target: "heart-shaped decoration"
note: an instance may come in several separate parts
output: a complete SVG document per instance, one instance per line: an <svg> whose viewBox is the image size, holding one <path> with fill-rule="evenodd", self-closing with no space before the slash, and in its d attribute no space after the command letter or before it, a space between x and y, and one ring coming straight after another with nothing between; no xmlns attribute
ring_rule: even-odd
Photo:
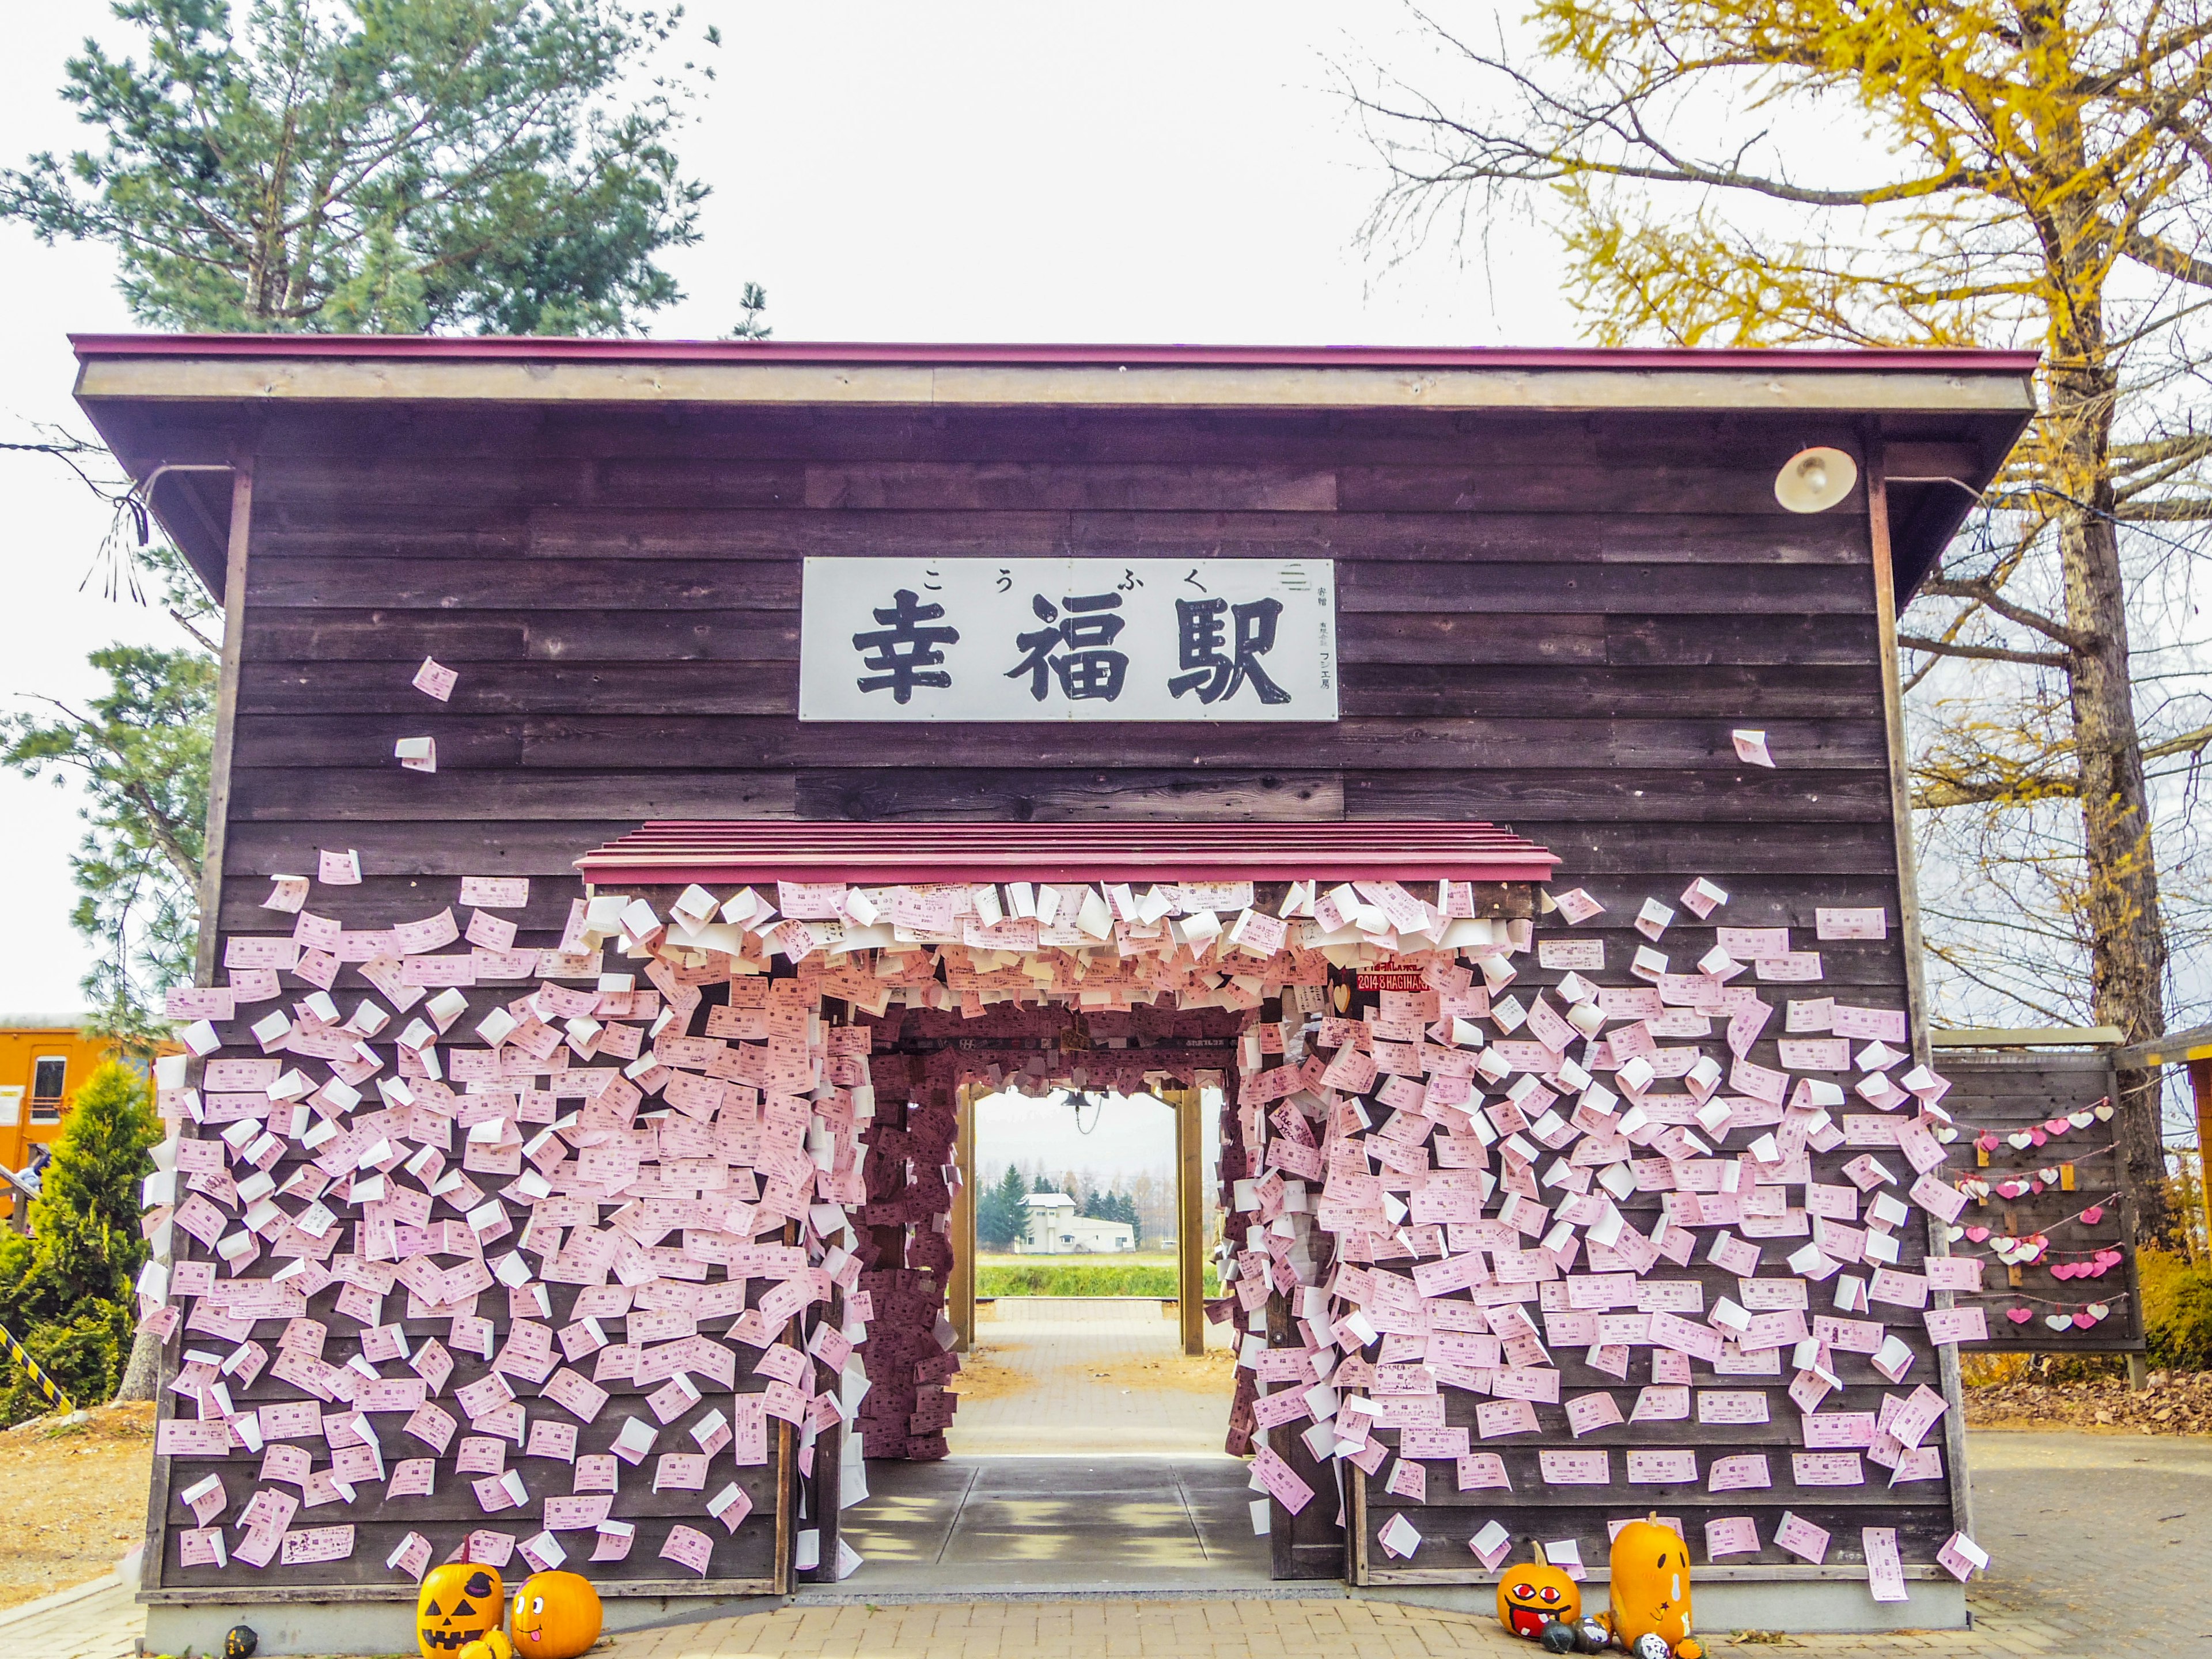
<svg viewBox="0 0 2212 1659"><path fill-rule="evenodd" d="M2023 1194L2027 1189L2026 1184L2017 1181L2007 1181L1997 1184L1995 1189L1999 1195L2008 1199L2016 1198Z"/></svg>
<svg viewBox="0 0 2212 1659"><path fill-rule="evenodd" d="M2093 1111L2086 1109L2069 1114L2067 1120L2070 1126L2076 1128L2085 1127L2094 1120L2094 1115Z"/></svg>
<svg viewBox="0 0 2212 1659"><path fill-rule="evenodd" d="M1947 1238L1948 1242L1956 1243L1966 1235L1966 1229L1955 1224L1947 1226Z"/></svg>
<svg viewBox="0 0 2212 1659"><path fill-rule="evenodd" d="M2033 1137L2029 1133L2023 1131L2011 1133L2005 1138L2008 1144L2017 1150L2024 1150L2034 1144Z"/></svg>
<svg viewBox="0 0 2212 1659"><path fill-rule="evenodd" d="M2063 1279L2070 1279L2075 1276L2078 1270L2076 1264L2063 1262L2052 1264L2050 1270L2053 1277Z"/></svg>
<svg viewBox="0 0 2212 1659"><path fill-rule="evenodd" d="M1974 1144L1981 1151L1992 1152L1997 1150L2002 1144L2001 1140L1994 1133L1984 1133L1977 1139Z"/></svg>
<svg viewBox="0 0 2212 1659"><path fill-rule="evenodd" d="M1935 1130L1935 1139L1946 1145L1954 1143L1959 1139L1960 1132L1956 1127L1948 1126Z"/></svg>
<svg viewBox="0 0 2212 1659"><path fill-rule="evenodd" d="M1990 1236L1990 1231L1987 1226L1969 1226L1965 1230L1966 1237L1972 1242L1979 1243L1987 1242Z"/></svg>
<svg viewBox="0 0 2212 1659"><path fill-rule="evenodd" d="M2101 1303L2091 1304L2085 1310L2093 1322L2100 1322L2109 1316L2111 1310L2110 1305Z"/></svg>
<svg viewBox="0 0 2212 1659"><path fill-rule="evenodd" d="M2015 1324L2025 1324L2032 1316L2032 1310L2026 1307L2015 1307L2006 1310L2004 1317Z"/></svg>
<svg viewBox="0 0 2212 1659"><path fill-rule="evenodd" d="M2123 1253L2119 1250L2108 1248L2099 1251L2095 1259L2104 1267L2108 1267L2119 1265L2124 1259Z"/></svg>
<svg viewBox="0 0 2212 1659"><path fill-rule="evenodd" d="M2077 1328L2086 1329L2098 1322L2089 1313L2085 1310L2075 1314L2072 1317L2071 1323Z"/></svg>
<svg viewBox="0 0 2212 1659"><path fill-rule="evenodd" d="M2082 1211L2079 1218L2086 1224L2094 1226L2100 1221L2104 1213L2103 1205L2100 1204L2091 1206Z"/></svg>
<svg viewBox="0 0 2212 1659"><path fill-rule="evenodd" d="M2062 1136L2067 1133L2072 1127L2068 1119L2062 1115L2046 1121L2043 1127L2049 1134L2055 1136Z"/></svg>
<svg viewBox="0 0 2212 1659"><path fill-rule="evenodd" d="M2038 1170L2037 1175L2045 1183L2054 1185L2059 1181L2060 1172L2058 1166L2046 1166Z"/></svg>
<svg viewBox="0 0 2212 1659"><path fill-rule="evenodd" d="M2109 1103L2101 1103L2092 1109L2094 1116L2098 1121L2109 1121L2113 1115L2113 1109Z"/></svg>
<svg viewBox="0 0 2212 1659"><path fill-rule="evenodd" d="M2052 1330L2061 1330L2071 1328L2074 1323L2073 1316L2063 1313L2045 1316L2044 1322Z"/></svg>
<svg viewBox="0 0 2212 1659"><path fill-rule="evenodd" d="M2028 1137L2031 1143L2039 1149L2046 1143L2050 1136L2039 1126L2028 1131Z"/></svg>
<svg viewBox="0 0 2212 1659"><path fill-rule="evenodd" d="M2028 1183L2031 1193L2039 1194L2045 1188L2045 1183L2039 1178L2032 1178Z"/></svg>

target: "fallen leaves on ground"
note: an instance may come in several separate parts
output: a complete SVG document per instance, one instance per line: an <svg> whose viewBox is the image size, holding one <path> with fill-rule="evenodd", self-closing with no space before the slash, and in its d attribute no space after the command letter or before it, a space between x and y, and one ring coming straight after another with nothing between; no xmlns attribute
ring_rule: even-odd
<svg viewBox="0 0 2212 1659"><path fill-rule="evenodd" d="M2186 1434L2212 1433L2212 1373L2154 1371L2144 1390L2131 1391L2123 1378L2062 1383L2022 1380L1968 1389L1964 1392L1967 1423L1977 1427L2100 1429L2126 1432Z"/></svg>
<svg viewBox="0 0 2212 1659"><path fill-rule="evenodd" d="M100 1407L75 1419L40 1418L0 1434L0 1486L9 1500L0 1514L0 1607L10 1607L100 1576L143 1537L149 1480L155 1407L145 1403Z"/></svg>
<svg viewBox="0 0 2212 1659"><path fill-rule="evenodd" d="M978 1401L1000 1398L1026 1391L1035 1386L1035 1379L1025 1371L1000 1364L991 1357L994 1349L978 1346L962 1357L962 1370L946 1382L946 1389L965 1400Z"/></svg>

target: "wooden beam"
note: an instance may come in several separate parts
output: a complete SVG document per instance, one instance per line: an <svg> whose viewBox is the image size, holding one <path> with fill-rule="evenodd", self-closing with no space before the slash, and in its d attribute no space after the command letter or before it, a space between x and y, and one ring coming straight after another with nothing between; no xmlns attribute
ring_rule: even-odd
<svg viewBox="0 0 2212 1659"><path fill-rule="evenodd" d="M2188 1062L2188 1073L2192 1093L2197 1133L2199 1158L2198 1185L2205 1224L2207 1247L2212 1250L2212 1185L2206 1182L2206 1149L2212 1146L2212 1054L2191 1057Z"/></svg>
<svg viewBox="0 0 2212 1659"><path fill-rule="evenodd" d="M81 400L218 400L257 404L307 401L491 401L541 404L662 403L1234 408L1376 408L1734 411L1901 410L2023 416L2033 410L2027 381L2017 373L1814 372L1583 368L1150 367L667 362L537 362L473 358L453 361L112 356L84 362L76 392Z"/></svg>
<svg viewBox="0 0 2212 1659"><path fill-rule="evenodd" d="M1206 1244L1203 1225L1206 1186L1202 1160L1203 1136L1203 1091L1194 1086L1174 1091L1177 1137L1178 1292L1180 1331L1185 1355L1201 1356L1206 1349L1202 1281Z"/></svg>
<svg viewBox="0 0 2212 1659"><path fill-rule="evenodd" d="M232 475L232 503L222 599L224 620L217 705L210 759L210 787L198 896L200 921L195 961L195 983L207 987L214 981L236 718L240 665L244 646L246 578L254 480L251 461L241 461Z"/></svg>
<svg viewBox="0 0 2212 1659"><path fill-rule="evenodd" d="M2117 1069L2130 1070L2186 1062L2212 1057L2212 1024L2191 1028L2118 1049L2112 1057Z"/></svg>
<svg viewBox="0 0 2212 1659"><path fill-rule="evenodd" d="M1934 1048L1973 1048L2118 1046L2125 1034L2118 1026L2102 1025L2087 1027L2021 1028L1956 1028L1930 1031L1929 1044Z"/></svg>
<svg viewBox="0 0 2212 1659"><path fill-rule="evenodd" d="M1889 519L1885 442L1877 422L1869 422L1866 428L1864 485L1867 493L1872 574L1900 915L1899 947L1903 954L1910 1045L1916 1060L1925 1066L1930 1056L1923 966L1923 944L1917 888L1917 850L1911 805L1911 783L1899 678L1895 576ZM1943 1415L1944 1462L1954 1526L1972 1535L1972 1492L1966 1459L1963 1390L1957 1344L1936 1346L1938 1384L1948 1408ZM1948 1231L1930 1216L1925 1226L1929 1255L1948 1255ZM1951 1306L1951 1293L1939 1296L1941 1305Z"/></svg>
<svg viewBox="0 0 2212 1659"><path fill-rule="evenodd" d="M948 1316L957 1334L955 1352L966 1353L975 1342L975 1085L961 1085L957 1093L957 1128L955 1150L961 1185L955 1197L952 1220L953 1266L948 1291Z"/></svg>

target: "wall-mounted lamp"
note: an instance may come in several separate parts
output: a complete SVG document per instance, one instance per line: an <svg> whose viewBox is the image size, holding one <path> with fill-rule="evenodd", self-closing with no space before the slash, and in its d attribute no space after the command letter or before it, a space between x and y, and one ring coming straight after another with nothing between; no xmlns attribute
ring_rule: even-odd
<svg viewBox="0 0 2212 1659"><path fill-rule="evenodd" d="M1813 447L1794 455L1778 473L1774 488L1776 498L1785 509L1800 514L1822 511L1847 497L1857 480L1857 467L1850 455L1832 447Z"/></svg>

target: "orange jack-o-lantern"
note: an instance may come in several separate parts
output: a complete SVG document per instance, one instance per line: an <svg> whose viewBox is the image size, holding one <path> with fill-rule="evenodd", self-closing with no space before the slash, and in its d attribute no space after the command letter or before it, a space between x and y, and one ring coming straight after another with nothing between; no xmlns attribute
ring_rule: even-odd
<svg viewBox="0 0 2212 1659"><path fill-rule="evenodd" d="M1498 1586L1497 1604L1499 1620L1508 1633L1531 1639L1540 1639L1546 1626L1556 1621L1573 1626L1582 1616L1580 1587L1565 1569L1548 1564L1540 1544L1533 1564L1510 1566Z"/></svg>
<svg viewBox="0 0 2212 1659"><path fill-rule="evenodd" d="M600 1600L587 1580L577 1574L562 1571L535 1573L517 1589L511 1610L511 1637L516 1659L575 1659L592 1645L601 1632L603 1613Z"/></svg>
<svg viewBox="0 0 2212 1659"><path fill-rule="evenodd" d="M422 1581L418 1596L416 1622L419 1649L423 1659L458 1659L460 1650L498 1628L503 1610L504 1589L498 1571L488 1566L464 1562L445 1564L430 1570Z"/></svg>
<svg viewBox="0 0 2212 1659"><path fill-rule="evenodd" d="M1653 1516L1624 1525L1613 1539L1610 1553L1609 1624L1616 1641L1632 1653L1639 1638L1655 1634L1678 1659L1698 1659L1703 1646L1692 1639L1692 1593L1688 1552L1681 1535Z"/></svg>

